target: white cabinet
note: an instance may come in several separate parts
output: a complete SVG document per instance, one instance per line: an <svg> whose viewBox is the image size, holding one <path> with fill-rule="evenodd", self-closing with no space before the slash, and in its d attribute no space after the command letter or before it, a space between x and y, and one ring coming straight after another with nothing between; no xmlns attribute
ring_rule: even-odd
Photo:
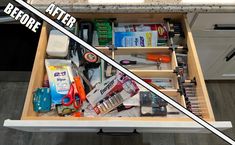
<svg viewBox="0 0 235 145"><path fill-rule="evenodd" d="M235 79L235 58L231 56L230 60L226 61L227 56L232 54L235 48L235 13L208 13L204 14L193 14L187 16L191 18L191 30L192 30L196 46L199 58L201 64L205 79L210 80L220 80ZM217 24L219 27L215 28Z"/></svg>
<svg viewBox="0 0 235 145"><path fill-rule="evenodd" d="M201 64L205 79L235 79L235 55L233 58L231 53L234 53L235 45L235 38L216 38L200 37L196 37L195 39L195 43L197 47L197 50L199 58ZM231 56L231 57L227 62L226 60L226 56Z"/></svg>
<svg viewBox="0 0 235 145"><path fill-rule="evenodd" d="M196 19L196 21L192 23L192 31L199 30L208 31L213 30L216 24L221 24L226 26L227 24L227 27L235 26L235 13L205 13L201 14L195 15Z"/></svg>

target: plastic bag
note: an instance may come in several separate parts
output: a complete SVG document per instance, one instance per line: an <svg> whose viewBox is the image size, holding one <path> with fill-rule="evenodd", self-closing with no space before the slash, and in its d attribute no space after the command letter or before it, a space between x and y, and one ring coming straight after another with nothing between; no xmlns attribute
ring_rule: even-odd
<svg viewBox="0 0 235 145"><path fill-rule="evenodd" d="M52 104L51 104L54 109L56 104L61 104L61 99L67 94L71 84L68 73L68 67L71 67L71 62L70 60L56 59L46 59L45 62L46 68L48 75L50 87L51 92Z"/></svg>

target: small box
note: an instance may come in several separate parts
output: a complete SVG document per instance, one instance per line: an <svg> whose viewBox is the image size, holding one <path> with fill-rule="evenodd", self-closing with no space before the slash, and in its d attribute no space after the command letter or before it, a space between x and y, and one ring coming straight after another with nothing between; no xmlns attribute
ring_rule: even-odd
<svg viewBox="0 0 235 145"><path fill-rule="evenodd" d="M141 104L140 110L141 116L166 116L167 114L167 102L158 96L148 91L141 91L140 94L140 106Z"/></svg>
<svg viewBox="0 0 235 145"><path fill-rule="evenodd" d="M89 102L94 109L97 114L105 114L109 112L120 105L124 100L128 99L136 94L139 90L136 83L134 81L124 74L120 72L117 72L117 74L107 79L100 84L96 86L93 90L88 93L86 97Z"/></svg>
<svg viewBox="0 0 235 145"><path fill-rule="evenodd" d="M46 51L49 56L56 57L66 57L68 53L69 41L69 37L65 35L61 32L57 30L51 30L50 33L49 37Z"/></svg>
<svg viewBox="0 0 235 145"><path fill-rule="evenodd" d="M115 47L156 47L157 45L158 36L158 32L156 31L148 31L144 32L115 32Z"/></svg>

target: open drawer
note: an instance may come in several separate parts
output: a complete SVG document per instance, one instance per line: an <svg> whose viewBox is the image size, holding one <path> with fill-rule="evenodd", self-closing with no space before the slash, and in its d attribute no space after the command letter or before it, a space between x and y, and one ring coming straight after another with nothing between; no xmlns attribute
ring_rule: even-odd
<svg viewBox="0 0 235 145"><path fill-rule="evenodd" d="M30 81L21 118L21 120L12 120L8 119L4 121L4 126L25 131L38 132L97 132L100 130L110 132L128 132L132 133L135 129L138 132L148 132L152 133L159 132L186 132L195 133L210 132L186 116L181 114L181 116L161 117L91 117L70 117L48 116L41 116L33 111L32 96L32 92L37 88L42 86L45 71L44 62L46 54L46 50L48 37L48 32L49 26L45 22L42 27L41 34L38 45L37 51ZM81 18L85 18L89 19L96 18L116 18L118 22L123 22L138 23L145 22L143 23L163 22L163 18L169 18L182 24L185 36L185 44L188 49L187 55L189 80L195 79L197 83L195 87L200 110L201 112L200 117L212 124L215 127L221 130L227 129L233 127L230 121L216 121L214 117L206 87L192 36L187 20L184 14L146 14L79 14L75 13L74 16ZM179 93L179 86L175 72L177 67L176 52L169 49L169 47L161 46L157 47L151 48L121 48L114 51L113 53L105 47L96 47L101 51L113 57L114 59L120 55L126 55L134 51L139 53L160 52L169 54L171 57L171 63L168 69L155 70L153 69L130 69L136 74L143 78L152 78L167 77L173 79L173 87L170 89L162 89L161 91L170 96L175 98L181 105L186 107L185 97Z"/></svg>

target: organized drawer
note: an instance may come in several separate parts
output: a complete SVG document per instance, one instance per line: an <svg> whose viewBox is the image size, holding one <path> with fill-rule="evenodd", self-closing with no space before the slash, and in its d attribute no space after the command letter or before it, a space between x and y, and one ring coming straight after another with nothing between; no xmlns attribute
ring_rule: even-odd
<svg viewBox="0 0 235 145"><path fill-rule="evenodd" d="M184 14L155 14L151 13L141 14L92 14L88 13L80 14L75 13L74 16L79 17L78 26L80 22L97 21L96 26L100 19L109 20L112 33L107 35L97 31L98 36L104 35L105 39L101 39L96 42L95 47L108 56L128 69L154 87L170 97L187 109L220 129L230 128L232 124L228 121L222 122L217 122L214 117L202 72L190 29L186 18ZM105 115L86 115L85 111L83 115L76 116L72 115L61 116L52 111L48 113L39 113L35 112L33 104L33 94L36 89L42 87L45 80L46 69L45 60L50 58L46 52L47 44L49 39L49 34L52 29L45 21L42 28L28 90L21 118L21 120L6 120L4 125L10 127L27 131L41 131L45 132L52 131L62 131L95 132L106 129L113 132L118 131L127 131L136 130L140 132L208 132L191 119L169 104L165 105L167 111L158 110L155 113L152 108L157 109L156 107L149 108L143 105L148 101L144 100L144 96L152 94L140 84L137 84L138 92L131 98L124 101L122 105L130 106L136 103L137 106L130 108L135 111L134 115L122 115L111 110ZM121 40L117 40L119 35L126 35L125 30L133 28L139 29L141 24L146 24L143 28L147 28L161 24L166 28L166 41L158 33L156 46L149 46L153 44L142 44L147 46L130 46L138 43L128 44L132 41L130 37L126 38L127 40L121 44L116 44ZM118 71L98 57L100 61L98 76L101 84L114 76ZM141 32L134 35L141 35L146 32ZM83 103L89 105L90 100ZM151 37L157 34L151 32ZM97 108L104 110L98 104ZM123 47L118 45L128 45ZM157 32L163 31L159 29ZM113 94L117 97L119 95Z"/></svg>

